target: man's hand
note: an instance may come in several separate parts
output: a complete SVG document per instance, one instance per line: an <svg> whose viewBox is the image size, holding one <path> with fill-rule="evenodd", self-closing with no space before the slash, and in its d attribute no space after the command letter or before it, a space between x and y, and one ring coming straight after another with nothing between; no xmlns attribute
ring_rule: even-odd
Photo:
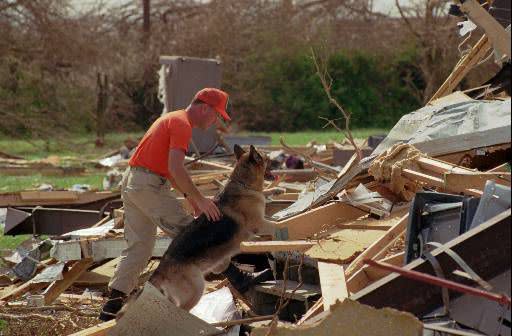
<svg viewBox="0 0 512 336"><path fill-rule="evenodd" d="M220 220L221 216L221 212L213 201L209 199L202 196L196 202L197 206L200 210L201 212L205 214L210 221L216 221Z"/></svg>
<svg viewBox="0 0 512 336"><path fill-rule="evenodd" d="M187 202L189 203L192 208L194 212L194 217L198 217L201 213L201 211L197 205L192 199L188 198L186 198Z"/></svg>

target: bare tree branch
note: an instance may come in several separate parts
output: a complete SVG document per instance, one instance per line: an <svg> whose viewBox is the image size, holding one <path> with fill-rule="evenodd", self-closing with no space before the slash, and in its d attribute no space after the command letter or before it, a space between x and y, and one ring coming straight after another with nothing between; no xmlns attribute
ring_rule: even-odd
<svg viewBox="0 0 512 336"><path fill-rule="evenodd" d="M311 52L313 61L316 69L316 73L320 80L323 88L328 98L329 102L333 105L342 113L345 123L344 129L343 130L337 126L333 120L329 120L323 117L319 117L329 122L327 123L332 126L345 135L345 136L354 148L357 154L358 159L360 160L363 158L362 153L360 149L356 143L352 135L350 128L350 123L351 113L346 111L332 95L331 91L333 82L333 80L328 71L327 66L327 62L325 59L322 66L320 64L313 48L311 48Z"/></svg>

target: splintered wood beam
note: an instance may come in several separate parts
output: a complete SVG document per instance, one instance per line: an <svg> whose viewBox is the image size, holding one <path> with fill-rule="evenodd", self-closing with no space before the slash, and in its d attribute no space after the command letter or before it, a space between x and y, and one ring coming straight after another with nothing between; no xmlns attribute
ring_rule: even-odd
<svg viewBox="0 0 512 336"><path fill-rule="evenodd" d="M471 20L483 29L494 47L498 52L509 57L511 56L511 41L510 36L503 27L488 11L481 7L480 3L474 0L467 0L465 1L460 1L462 11L468 15Z"/></svg>
<svg viewBox="0 0 512 336"><path fill-rule="evenodd" d="M287 236L280 239L284 240L298 240L311 237L323 229L348 221L356 219L368 213L350 205L342 203L332 203L311 210L287 219L276 224L276 229L283 231L282 236Z"/></svg>
<svg viewBox="0 0 512 336"><path fill-rule="evenodd" d="M487 181L490 180L494 181L499 184L505 185L510 187L510 173L479 172L470 174L464 173L445 173L444 177L447 188L455 190L474 189L483 190ZM502 177L507 177L508 175L508 180Z"/></svg>
<svg viewBox="0 0 512 336"><path fill-rule="evenodd" d="M417 162L423 169L431 171L439 174L443 174L447 172L460 173L470 173L475 172L475 170L462 167L453 165L449 163L439 160L427 157L422 157L417 160Z"/></svg>
<svg viewBox="0 0 512 336"><path fill-rule="evenodd" d="M108 331L116 325L116 321L115 319L110 321L104 322L88 328L72 334L68 336L106 336Z"/></svg>
<svg viewBox="0 0 512 336"><path fill-rule="evenodd" d="M93 260L90 258L86 259L83 259L74 263L69 271L63 274L63 279L55 281L45 290L44 294L45 304L47 305L51 304L54 300L70 286L72 285L74 281L78 279L82 273L83 273L93 264Z"/></svg>
<svg viewBox="0 0 512 336"><path fill-rule="evenodd" d="M470 52L463 57L457 64L449 76L430 100L429 103L438 98L440 98L452 92L455 88L475 65L485 57L492 46L487 36L483 35L477 43L473 47Z"/></svg>
<svg viewBox="0 0 512 336"><path fill-rule="evenodd" d="M469 195L480 197L483 193L481 191L471 188L466 187L461 189L457 189L456 186L451 186L448 184L446 184L444 180L440 178L431 176L427 174L422 173L409 169L403 169L401 175L412 180L424 183L430 186L438 187L446 189L455 192L460 192L465 193Z"/></svg>
<svg viewBox="0 0 512 336"><path fill-rule="evenodd" d="M318 267L324 310L326 311L338 301L342 302L349 295L345 278L343 266L331 263L322 262L318 262Z"/></svg>
<svg viewBox="0 0 512 336"><path fill-rule="evenodd" d="M358 270L364 265L363 260L368 259L372 259L377 255L385 248L407 228L409 217L408 213L401 218L399 222L386 232L381 238L377 240L358 256L353 260L347 268L345 272L345 277L349 278Z"/></svg>
<svg viewBox="0 0 512 336"><path fill-rule="evenodd" d="M444 183L443 179L428 175L429 174L422 173L409 169L403 169L402 172L402 176L410 179L415 181L424 183L430 186L440 187L444 187Z"/></svg>
<svg viewBox="0 0 512 336"><path fill-rule="evenodd" d="M241 242L240 247L242 253L255 253L278 252L290 252L294 251L303 252L307 250L316 244L316 242L301 240L296 241L273 241L251 242Z"/></svg>

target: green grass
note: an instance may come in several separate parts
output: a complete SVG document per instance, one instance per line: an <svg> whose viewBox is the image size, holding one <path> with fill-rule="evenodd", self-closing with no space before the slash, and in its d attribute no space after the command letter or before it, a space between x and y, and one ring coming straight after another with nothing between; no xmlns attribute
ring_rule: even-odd
<svg viewBox="0 0 512 336"><path fill-rule="evenodd" d="M44 141L38 140L28 142L22 139L11 139L4 137L0 137L0 151L5 152L9 154L21 156L27 159L38 159L47 157L51 155L65 156L86 159L93 159L120 147L125 139L130 138L135 140L143 135L143 132L134 132L130 133L118 133L108 134L105 139L105 146L99 148L95 147L93 135L82 135L73 137L65 142L61 141L49 141L49 151ZM262 135L271 136L273 145L279 145L279 137L283 136L287 144L292 145L304 145L314 140L318 143L326 143L330 141L334 141L343 142L344 136L340 132L334 131L302 131L300 132L242 132L241 135ZM366 139L369 135L385 134L389 131L385 129L361 129L352 131L354 138Z"/></svg>
<svg viewBox="0 0 512 336"><path fill-rule="evenodd" d="M27 159L36 159L45 158L52 155L76 157L84 159L93 159L98 157L115 149L119 149L122 145L124 140L128 138L135 140L141 137L144 134L141 132L134 132L130 133L115 133L106 135L104 147L95 147L95 139L94 135L79 135L65 141L49 141L49 146L42 140L36 140L28 142L22 139L12 139L4 137L0 137L0 151L13 155L21 156Z"/></svg>
<svg viewBox="0 0 512 336"><path fill-rule="evenodd" d="M32 235L26 235L8 236L4 236L3 233L3 228L0 228L0 249L14 249L21 243L27 239ZM1 266L1 262L0 260L0 264Z"/></svg>
<svg viewBox="0 0 512 336"><path fill-rule="evenodd" d="M8 325L8 322L5 320L0 320L0 332L4 330Z"/></svg>
<svg viewBox="0 0 512 336"><path fill-rule="evenodd" d="M94 174L82 176L46 176L39 174L24 176L12 176L0 174L0 192L12 192L16 191L36 188L42 184L50 184L56 189L67 189L71 187L75 184L88 184L93 189L102 189L102 182L105 175L104 173L97 173L99 174Z"/></svg>
<svg viewBox="0 0 512 336"><path fill-rule="evenodd" d="M54 155L61 157L71 157L77 159L95 159L122 146L124 140L128 138L137 139L144 134L140 133L123 133L107 134L105 141L105 146L97 149L94 144L94 135L81 135L73 137L67 143L57 142L50 142L49 152L45 148L44 141L36 140L33 144L20 139L14 139L0 138L0 150L9 154L21 156L28 159L39 159ZM9 192L35 188L44 183L50 184L59 189L69 188L75 184L88 184L93 188L101 189L104 172L96 171L84 176L45 176L38 174L27 176L16 176L0 175L0 192ZM305 145L313 140L320 144L332 141L342 142L344 138L343 133L332 131L313 131L291 132L244 132L240 135L263 135L272 137L272 145L279 145L279 140L282 135L288 145ZM384 134L388 131L384 129L361 129L352 131L355 138L364 139L371 135Z"/></svg>
<svg viewBox="0 0 512 336"><path fill-rule="evenodd" d="M259 135L270 136L272 139L272 145L279 145L279 139L283 135L286 145L305 145L314 140L315 141L320 144L324 144L330 141L342 142L345 138L342 133L335 131L304 131L300 132L264 132L242 133L248 135ZM355 138L364 139L371 135L387 134L388 130L384 129L361 129L352 131L352 133Z"/></svg>

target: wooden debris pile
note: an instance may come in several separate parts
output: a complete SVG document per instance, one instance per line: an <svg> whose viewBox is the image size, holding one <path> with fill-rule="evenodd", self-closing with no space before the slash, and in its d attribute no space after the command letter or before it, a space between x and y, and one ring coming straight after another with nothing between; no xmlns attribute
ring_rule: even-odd
<svg viewBox="0 0 512 336"><path fill-rule="evenodd" d="M49 259L26 252L22 257L33 262L35 271L31 278L24 281L5 271L2 277L0 319L10 320L9 331L30 335L36 326L45 335L47 323L58 324L53 334L100 335L141 334L164 335L211 335L232 332L238 326L254 335L338 335L342 329L348 335L421 335L424 329L448 334L469 335L461 326L488 333L504 330L510 334L510 269L511 261L510 158L511 152L510 121L510 91L491 80L485 88L452 93L470 69L492 51L500 62L510 62L510 35L476 0L465 0L459 9L485 31L479 42L462 58L446 81L426 106L402 118L386 138L361 162L341 144L292 147L285 145L260 147L272 158L273 172L281 178L266 184L267 216L277 222L274 240L241 243L242 254L267 258L276 279L258 284L244 295L237 292L226 279L211 277L204 296L223 290L236 304L236 312L227 320L210 322L176 308L145 281L170 243L170 238L159 235L151 261L139 279L144 289L129 318L100 324L93 316L104 301L104 293L126 243L122 237L122 208L105 205L102 218L92 227L55 238ZM222 154L187 159L188 168L202 193L212 197L222 188L233 168L233 156ZM77 205L78 199L40 200L47 195L6 195L8 206L56 204ZM431 323L424 316L443 316L453 324ZM12 166L17 158L2 158ZM112 153L120 156L120 165L127 164L121 153ZM239 262L241 267L255 268L249 263ZM15 260L13 253L3 259ZM71 297L79 303L69 304Z"/></svg>

